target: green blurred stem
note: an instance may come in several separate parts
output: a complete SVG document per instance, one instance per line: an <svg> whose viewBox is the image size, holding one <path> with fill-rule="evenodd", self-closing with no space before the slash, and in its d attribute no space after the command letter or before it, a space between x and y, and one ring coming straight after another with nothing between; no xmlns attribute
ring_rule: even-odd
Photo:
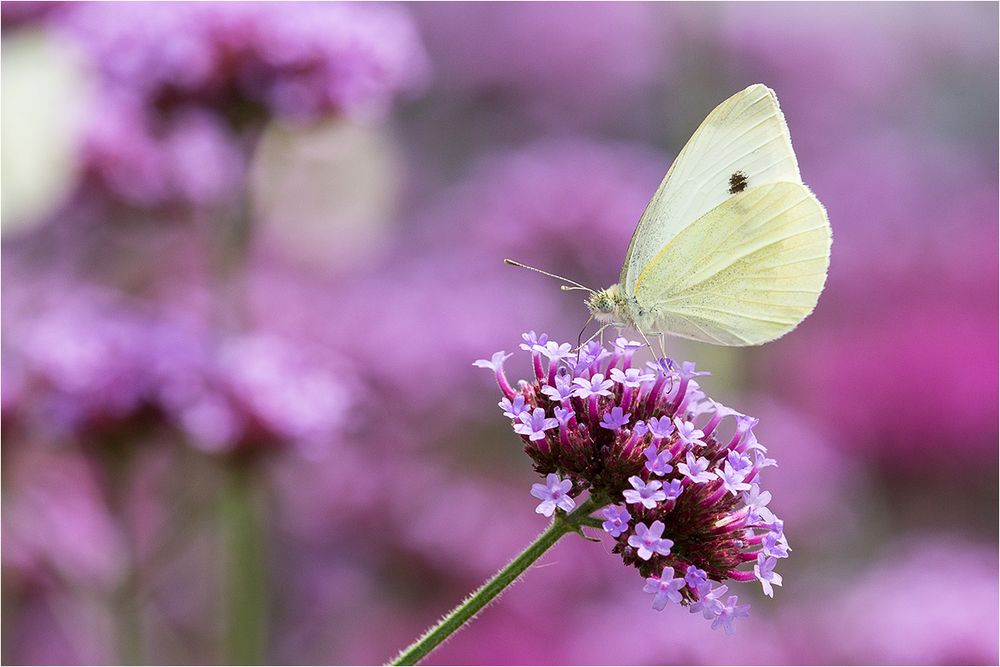
<svg viewBox="0 0 1000 667"><path fill-rule="evenodd" d="M138 552L133 534L130 507L130 493L135 461L138 453L136 442L126 438L109 436L99 441L86 443L92 445L83 449L95 480L103 491L112 516L119 525L123 539L124 552L128 568L123 579L112 593L110 600L110 607L116 628L119 664L140 664L144 663L143 606L139 598L140 570Z"/></svg>
<svg viewBox="0 0 1000 667"><path fill-rule="evenodd" d="M143 652L142 609L139 600L135 576L128 576L125 582L114 595L114 610L117 621L119 658L121 664L128 665L136 665L144 663Z"/></svg>
<svg viewBox="0 0 1000 667"><path fill-rule="evenodd" d="M225 589L223 599L225 618L225 663L237 665L263 664L266 658L267 593L263 505L260 486L256 483L256 468L251 461L232 460L228 463L220 505L221 525L225 557Z"/></svg>
<svg viewBox="0 0 1000 667"><path fill-rule="evenodd" d="M525 570L565 535L576 532L582 535L581 527L594 525L594 520L590 515L608 502L591 497L569 515L556 515L550 526L506 566L426 632L417 641L403 650L389 665L415 665L469 621L488 604L499 597L507 587L514 583Z"/></svg>

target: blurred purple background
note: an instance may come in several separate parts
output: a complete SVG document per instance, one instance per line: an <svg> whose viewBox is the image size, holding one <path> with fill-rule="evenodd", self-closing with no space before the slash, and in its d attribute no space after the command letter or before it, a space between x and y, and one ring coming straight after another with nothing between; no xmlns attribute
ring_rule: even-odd
<svg viewBox="0 0 1000 667"><path fill-rule="evenodd" d="M543 277L502 266L508 255L599 287L614 281L635 222L676 152L714 105L754 81L774 87L783 105L805 180L827 207L835 237L829 282L815 314L789 336L759 349L722 349L670 340L672 354L714 371L704 384L714 397L762 419L757 434L781 464L768 479L794 549L775 600L752 594L753 617L731 638L675 608L656 614L636 577L601 545L567 538L498 603L431 657L432 664L998 663L998 415L997 7L996 3L795 4L67 4L3 3L3 660L7 663L180 662L379 663L389 658L528 542L545 524L527 490L536 478L498 409L496 386L471 361L515 346L528 328L574 341L586 309Z"/></svg>

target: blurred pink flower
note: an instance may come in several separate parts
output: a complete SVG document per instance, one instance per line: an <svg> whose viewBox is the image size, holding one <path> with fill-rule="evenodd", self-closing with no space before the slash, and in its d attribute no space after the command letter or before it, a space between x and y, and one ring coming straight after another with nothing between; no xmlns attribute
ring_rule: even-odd
<svg viewBox="0 0 1000 667"><path fill-rule="evenodd" d="M72 430L127 417L140 409L149 397L150 388L146 368L145 348L150 332L151 319L141 309L133 310L115 298L110 291L93 288L70 287L58 281L41 278L33 285L20 285L4 290L4 338L9 360L20 375L18 406L33 415L32 421L43 429ZM14 278L19 282L28 276Z"/></svg>
<svg viewBox="0 0 1000 667"><path fill-rule="evenodd" d="M850 587L834 583L838 578L832 573L814 582L816 593L805 602L785 610L781 617L800 662L821 661L880 664L996 664L998 660L998 566L995 539L979 544L955 534L897 540L887 545L883 557L866 568L850 573Z"/></svg>
<svg viewBox="0 0 1000 667"><path fill-rule="evenodd" d="M351 372L338 354L325 347L288 339L260 330L223 333L209 326L176 320L153 304L95 286L44 281L38 285L5 291L4 334L7 360L18 374L8 413L19 410L17 417L35 429L73 431L105 427L138 416L142 410L151 407L189 433L195 446L214 451L230 449L239 445L291 443L303 448L326 447L345 421L351 402Z"/></svg>
<svg viewBox="0 0 1000 667"><path fill-rule="evenodd" d="M530 117L555 126L573 127L620 116L665 83L670 74L673 40L670 8L649 4L556 3L463 5L465 4L429 4L414 6L415 16L422 29L436 72L436 86L445 92L509 108L512 113Z"/></svg>
<svg viewBox="0 0 1000 667"><path fill-rule="evenodd" d="M35 441L26 447L8 444L18 450L6 453L4 490L6 495L3 513L4 544L3 553L4 566L19 572L21 577L47 581L56 588L67 585L108 593L120 582L128 566L124 538L112 518L104 497L85 461L73 451L61 451L50 445ZM50 581L51 573L57 578Z"/></svg>
<svg viewBox="0 0 1000 667"><path fill-rule="evenodd" d="M889 130L900 126L897 120L904 117L917 138L926 138L924 131L937 129L941 113L954 114L969 101L962 97L982 95L976 88L985 88L980 77L968 75L972 70L996 80L995 51L989 47L997 14L995 7L969 4L958 6L927 4L915 6L830 4L817 6L770 4L757 7L734 3L720 6L721 32L719 37L743 81L762 80L777 91L793 128L797 147L816 145L834 147L843 136L877 127L889 119ZM977 119L995 126L985 114ZM919 126L931 120L929 127Z"/></svg>
<svg viewBox="0 0 1000 667"><path fill-rule="evenodd" d="M228 203L240 194L239 186L255 134L268 116L305 121L336 113L365 117L384 115L398 96L419 89L427 74L426 56L414 27L404 9L396 6L310 3L120 3L113 7L98 2L81 2L57 9L47 18L50 28L76 45L88 56L99 74L100 102L93 110L84 154L92 171L113 195L132 205L155 206L175 202L204 206Z"/></svg>
<svg viewBox="0 0 1000 667"><path fill-rule="evenodd" d="M445 234L448 244L462 244L463 254L483 259L511 257L530 263L547 264L541 268L574 272L567 277L584 280L598 276L608 281L619 271L634 226L670 164L668 158L643 146L566 137L540 140L512 149L498 151L479 160L462 182L445 192L416 218L424 236ZM501 267L513 285L529 279L527 275L518 276L508 267ZM534 291L547 289L541 281Z"/></svg>
<svg viewBox="0 0 1000 667"><path fill-rule="evenodd" d="M788 405L769 398L750 396L745 402L754 414L760 416L761 424L754 429L760 441L769 447L769 453L780 461L779 466L768 469L768 487L774 494L774 509L779 510L793 534L814 529L818 522L824 526L832 516L837 516L836 523L850 523L850 518L842 515L843 501L859 481L857 477L859 461L843 455L837 444L816 424ZM821 532L828 533L829 528L823 528Z"/></svg>

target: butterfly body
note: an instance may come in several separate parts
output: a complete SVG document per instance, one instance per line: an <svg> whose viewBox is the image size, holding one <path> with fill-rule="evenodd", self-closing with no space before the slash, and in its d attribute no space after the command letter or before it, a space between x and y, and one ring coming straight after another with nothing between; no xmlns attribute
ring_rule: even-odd
<svg viewBox="0 0 1000 667"><path fill-rule="evenodd" d="M618 283L592 294L586 303L593 317L603 323L629 326L646 333L661 332L719 345L754 345L773 340L792 330L814 309L826 278L832 236L825 208L802 182L788 130L773 91L758 83L734 95L711 112L679 154L640 219L629 246Z"/></svg>
<svg viewBox="0 0 1000 667"><path fill-rule="evenodd" d="M644 331L652 331L657 319L655 313L642 308L635 297L627 296L620 285L616 283L605 289L595 292L586 302L589 310L594 319L603 324L614 325L614 324L627 325L631 324Z"/></svg>

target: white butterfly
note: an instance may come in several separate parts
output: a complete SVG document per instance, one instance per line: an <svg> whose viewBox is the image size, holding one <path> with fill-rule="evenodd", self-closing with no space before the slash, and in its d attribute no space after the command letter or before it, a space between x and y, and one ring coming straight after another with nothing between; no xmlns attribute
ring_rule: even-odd
<svg viewBox="0 0 1000 667"><path fill-rule="evenodd" d="M756 345L779 338L796 327L814 308L826 280L832 235L825 209L801 180L787 125L773 91L758 83L730 97L709 114L679 154L645 210L632 237L617 285L593 293L586 303L593 317L606 325L631 326L643 335L667 333L703 342L734 346ZM589 289L567 279L574 286L563 289Z"/></svg>

